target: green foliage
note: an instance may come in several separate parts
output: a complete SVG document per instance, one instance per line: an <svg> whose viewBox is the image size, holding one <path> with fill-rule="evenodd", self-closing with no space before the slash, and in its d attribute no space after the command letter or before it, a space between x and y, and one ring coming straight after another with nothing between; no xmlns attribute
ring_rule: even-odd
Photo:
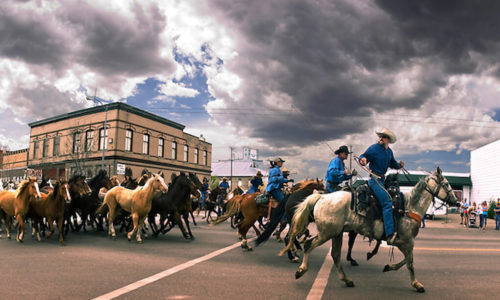
<svg viewBox="0 0 500 300"><path fill-rule="evenodd" d="M211 176L209 186L210 190L214 190L219 185L220 181L219 177L215 176Z"/></svg>
<svg viewBox="0 0 500 300"><path fill-rule="evenodd" d="M494 209L496 205L496 201L491 201L489 205L488 211L487 214L488 218L493 219L495 219L495 214Z"/></svg>

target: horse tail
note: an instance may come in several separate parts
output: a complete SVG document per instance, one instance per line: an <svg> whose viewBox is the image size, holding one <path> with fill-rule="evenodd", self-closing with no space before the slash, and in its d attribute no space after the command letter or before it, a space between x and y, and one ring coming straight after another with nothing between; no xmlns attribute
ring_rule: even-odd
<svg viewBox="0 0 500 300"><path fill-rule="evenodd" d="M301 234L306 230L309 223L309 217L319 199L321 198L322 194L312 194L305 199L302 203L298 204L292 220L289 241L287 245L279 254L280 257L286 252L292 249L295 238Z"/></svg>
<svg viewBox="0 0 500 300"><path fill-rule="evenodd" d="M95 213L97 214L101 214L105 213L105 206L109 206L106 204L110 201L107 200L114 195L113 194L108 192L108 193L105 194L104 199L101 204L99 208L97 209Z"/></svg>
<svg viewBox="0 0 500 300"><path fill-rule="evenodd" d="M221 223L225 221L231 217L236 215L240 212L241 208L241 199L237 199L231 198L235 200L233 201L229 201L227 204L226 208L226 212L224 215L217 217L214 221L210 222L209 226L214 226Z"/></svg>

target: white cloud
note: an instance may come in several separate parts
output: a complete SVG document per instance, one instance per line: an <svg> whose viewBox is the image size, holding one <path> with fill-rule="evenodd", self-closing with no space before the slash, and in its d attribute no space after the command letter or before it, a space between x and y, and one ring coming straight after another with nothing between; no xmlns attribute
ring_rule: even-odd
<svg viewBox="0 0 500 300"><path fill-rule="evenodd" d="M200 93L195 89L189 88L187 87L182 83L167 82L167 83L159 85L159 92L164 95L170 97L179 97L192 98L198 95Z"/></svg>

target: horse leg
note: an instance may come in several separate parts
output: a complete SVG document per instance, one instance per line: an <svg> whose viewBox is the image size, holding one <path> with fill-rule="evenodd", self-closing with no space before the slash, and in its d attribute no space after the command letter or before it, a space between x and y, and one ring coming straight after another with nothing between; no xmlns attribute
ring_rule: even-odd
<svg viewBox="0 0 500 300"><path fill-rule="evenodd" d="M144 227L145 216L139 216L138 218L139 220L137 232L136 238L137 242L141 244L143 242L141 236L141 231Z"/></svg>
<svg viewBox="0 0 500 300"><path fill-rule="evenodd" d="M258 230L257 226L254 225L256 224L252 224L252 226L255 231L257 236L260 236L261 234L262 233Z"/></svg>
<svg viewBox="0 0 500 300"><path fill-rule="evenodd" d="M183 215L184 220L190 237L190 239L194 239L194 237L191 231L189 223L189 214L184 214L186 215Z"/></svg>
<svg viewBox="0 0 500 300"><path fill-rule="evenodd" d="M411 286L415 288L417 292L421 293L425 292L425 290L423 284L418 281L415 277L415 273L413 263L413 246L414 248L413 240L410 240L408 243L403 246L399 247L398 247L401 251L404 254L407 268L409 270Z"/></svg>
<svg viewBox="0 0 500 300"><path fill-rule="evenodd" d="M378 250L380 246L381 242L381 240L377 240L376 246L374 248L371 253L367 253L367 260L369 260L375 255L378 253Z"/></svg>
<svg viewBox="0 0 500 300"><path fill-rule="evenodd" d="M318 235L313 238L306 241L304 245L304 256L301 264L296 272L295 277L297 279L304 275L307 272L308 268L308 259L311 252L317 247L321 245L329 239L324 237L319 232Z"/></svg>
<svg viewBox="0 0 500 300"><path fill-rule="evenodd" d="M23 218L19 212L16 216L16 220L18 221L18 225L17 242L18 242L22 243L23 241L24 234L25 230L25 224Z"/></svg>
<svg viewBox="0 0 500 300"><path fill-rule="evenodd" d="M177 223L185 239L189 239L189 236L184 226L180 217L180 214L176 211L173 216L174 218L174 222Z"/></svg>
<svg viewBox="0 0 500 300"><path fill-rule="evenodd" d="M299 261L299 257L290 249L291 250L287 250L287 254L290 261L295 263ZM290 237L288 233L287 233L284 238L286 246L289 242ZM296 240L295 241L296 243Z"/></svg>
<svg viewBox="0 0 500 300"><path fill-rule="evenodd" d="M353 259L352 256L351 256L354 243L357 236L357 234L355 231L351 230L350 232L349 230L348 248L348 250L346 260L349 261L352 266L357 266L359 265L356 260Z"/></svg>
<svg viewBox="0 0 500 300"><path fill-rule="evenodd" d="M54 221L52 217L48 217L47 219L50 231L46 234L46 237L47 239L51 237L55 230L54 227Z"/></svg>
<svg viewBox="0 0 500 300"><path fill-rule="evenodd" d="M242 248L247 250L248 251L253 251L252 247L248 245L246 236L248 231L253 224L254 224L256 220L250 217L244 218L244 219L242 223L238 225L239 233L240 236L242 241L241 246Z"/></svg>
<svg viewBox="0 0 500 300"><path fill-rule="evenodd" d="M59 243L62 245L60 246L65 246L65 244L63 236L63 221L64 221L63 217L59 217L57 221L57 224L59 232Z"/></svg>
<svg viewBox="0 0 500 300"><path fill-rule="evenodd" d="M9 239L11 239L11 226L12 218L8 216L5 216L5 225L7 237Z"/></svg>
<svg viewBox="0 0 500 300"><path fill-rule="evenodd" d="M115 239L116 235L116 234L114 226L114 220L116 211L116 207L114 204L108 203L107 202L109 213L108 211L109 216L108 221L108 235Z"/></svg>
<svg viewBox="0 0 500 300"><path fill-rule="evenodd" d="M192 218L193 222L193 223L196 227L197 225L193 212L191 210L190 214ZM199 212L198 213L199 215Z"/></svg>
<svg viewBox="0 0 500 300"><path fill-rule="evenodd" d="M130 242L131 241L131 237L134 235L136 230L137 230L139 222L139 215L138 217L137 213L132 213L133 229L127 234L127 238ZM140 243L142 243L142 241L136 240ZM140 237L140 232L139 234L139 239Z"/></svg>

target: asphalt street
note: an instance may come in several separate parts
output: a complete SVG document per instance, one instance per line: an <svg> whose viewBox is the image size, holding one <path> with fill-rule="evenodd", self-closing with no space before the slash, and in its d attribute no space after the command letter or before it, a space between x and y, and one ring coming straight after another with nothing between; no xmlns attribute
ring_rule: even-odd
<svg viewBox="0 0 500 300"><path fill-rule="evenodd" d="M312 253L309 271L297 281L294 276L298 264L289 262L287 258L276 256L284 245L273 239L248 253L239 247L236 232L226 223L211 227L198 218L199 226L193 226L194 241L186 241L177 228L158 238L146 238L143 245L128 241L122 234L112 241L103 232L71 233L67 238L67 247L60 247L56 238L37 242L28 235L23 244L6 239L4 231L0 246L1 265L0 280L0 299L91 299L118 290L120 294L117 299L306 299L315 283L331 244L327 242ZM347 247L347 236L344 240L342 259L345 273L355 282L355 287L349 288L337 279L335 274L326 268L326 287L320 288L323 299L398 299L405 298L434 299L441 297L455 299L496 298L498 294L497 288L500 284L500 232L494 230L492 219L486 231L460 226L456 215L452 215L447 219L427 220L427 228L421 230L415 243L414 262L417 278L424 284L426 292L420 295L410 286L408 270L403 266L399 271L382 273L383 265L400 261L403 257L396 248L392 257L392 247L382 246L378 255L367 263L366 254L374 245L358 237L352 254L361 265L353 268L344 260ZM255 235L251 228L250 237ZM229 246L232 248L217 252ZM130 289L124 289L128 284Z"/></svg>

